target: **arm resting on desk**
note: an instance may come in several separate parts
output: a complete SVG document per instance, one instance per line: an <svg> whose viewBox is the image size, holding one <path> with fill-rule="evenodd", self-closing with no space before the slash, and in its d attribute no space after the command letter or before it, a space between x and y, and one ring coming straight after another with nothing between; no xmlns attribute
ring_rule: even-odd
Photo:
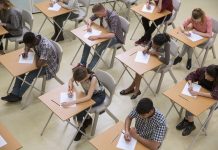
<svg viewBox="0 0 218 150"><path fill-rule="evenodd" d="M97 36L99 40L100 39L111 39L116 36L115 35L114 33L106 33L108 34L104 34Z"/></svg>
<svg viewBox="0 0 218 150"><path fill-rule="evenodd" d="M160 143L155 141L145 139L139 135L137 134L135 138L136 140L151 150L158 150L158 149L160 145Z"/></svg>

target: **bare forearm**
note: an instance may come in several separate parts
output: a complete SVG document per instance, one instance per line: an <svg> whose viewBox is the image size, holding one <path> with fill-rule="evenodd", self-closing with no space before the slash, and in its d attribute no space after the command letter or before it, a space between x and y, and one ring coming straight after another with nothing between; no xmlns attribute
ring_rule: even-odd
<svg viewBox="0 0 218 150"><path fill-rule="evenodd" d="M157 150L160 144L160 143L153 141L145 139L139 135L138 135L136 139L136 140L142 144L146 147L150 149L151 150Z"/></svg>
<svg viewBox="0 0 218 150"><path fill-rule="evenodd" d="M129 132L131 123L131 118L129 117L127 117L125 121L125 132Z"/></svg>
<svg viewBox="0 0 218 150"><path fill-rule="evenodd" d="M200 96L211 98L213 98L210 93L200 92L197 94Z"/></svg>
<svg viewBox="0 0 218 150"><path fill-rule="evenodd" d="M114 33L106 33L108 34L103 34L98 36L99 39L110 39L116 36L115 35Z"/></svg>

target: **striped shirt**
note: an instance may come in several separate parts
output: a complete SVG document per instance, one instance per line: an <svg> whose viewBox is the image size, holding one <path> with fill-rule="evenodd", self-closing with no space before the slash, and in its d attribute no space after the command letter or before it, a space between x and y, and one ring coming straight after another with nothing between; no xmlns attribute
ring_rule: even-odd
<svg viewBox="0 0 218 150"><path fill-rule="evenodd" d="M155 112L153 116L149 118L143 118L137 113L135 109L129 114L129 117L133 119L134 118L136 119L135 123L135 127L137 131L138 134L145 139L155 141L161 143L163 142L166 132L167 129L166 122L164 115L157 110L155 110Z"/></svg>

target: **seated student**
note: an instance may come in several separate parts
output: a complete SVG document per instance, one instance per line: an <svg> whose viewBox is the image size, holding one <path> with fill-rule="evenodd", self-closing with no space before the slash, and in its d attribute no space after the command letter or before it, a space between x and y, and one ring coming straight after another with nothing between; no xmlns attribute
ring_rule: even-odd
<svg viewBox="0 0 218 150"><path fill-rule="evenodd" d="M212 98L216 100L218 100L218 65L210 65L207 67L199 68L195 71L190 73L186 78L186 81L190 83L190 85L189 92L194 96L200 96ZM185 136L189 135L195 128L193 115L190 112L186 111L186 113L185 117L182 122L179 123L176 127L177 130L183 130L182 135ZM193 91L191 84L194 82L198 82L199 86L200 85L211 92L199 92Z"/></svg>
<svg viewBox="0 0 218 150"><path fill-rule="evenodd" d="M181 31L188 36L190 36L189 30L192 30L192 32L201 36L209 38L212 37L212 20L210 17L206 16L203 10L199 8L197 8L192 11L192 17L187 19L183 24L181 27ZM187 53L188 57L186 68L189 70L192 66L192 60L193 48L189 47L188 45L184 44L183 47L182 51L179 56L175 59L174 64L175 66L178 62L179 63L182 61L182 57Z"/></svg>
<svg viewBox="0 0 218 150"><path fill-rule="evenodd" d="M98 106L104 102L105 98L106 95L104 86L101 83L97 78L95 74L95 73L84 67L81 66L74 69L73 76L69 81L68 86L69 87L68 90L69 94L72 94L74 86L73 84L75 81L76 85L78 81L79 82L83 88L84 91L86 95L82 98L75 100L77 101L69 102L65 102L61 104L64 107L68 107L68 106L76 104L85 102L91 99L95 101L95 104L91 107L95 107ZM83 126L81 127L81 131L85 132L85 130L92 122L92 120L90 116L88 116L88 117L84 122ZM83 117L88 113L85 111L83 111L76 116L76 117L79 124L83 121ZM74 140L77 141L78 141L81 139L82 133L79 132L76 136Z"/></svg>
<svg viewBox="0 0 218 150"><path fill-rule="evenodd" d="M56 73L58 68L58 56L57 51L51 41L46 38L41 36L42 35L36 35L32 32L28 32L24 34L23 41L25 45L25 49L23 54L21 55L25 58L28 57L28 53L29 51L34 50L35 53L36 65L39 69L31 71L26 75L24 74L19 76L20 78L25 79L25 81L31 84L32 82L37 76L41 67L43 67L40 73L40 77L42 75L46 75L46 79L48 80L55 76ZM9 95L1 98L2 100L10 102L14 102L22 100L22 97L25 92L29 87L30 86L18 78L17 77L12 91Z"/></svg>
<svg viewBox="0 0 218 150"><path fill-rule="evenodd" d="M169 64L170 60L170 36L164 33L165 34L159 34L155 35L152 41L153 42L150 42L149 46L145 49L143 53L148 53L150 54L158 57L160 61L161 61L165 64L161 67L163 68L167 65ZM138 98L136 97L141 94L140 90L138 89L140 88L141 76L137 74L136 74L134 79L131 85L126 89L121 91L120 94L122 95L126 95L131 93L135 93L131 96L131 100L132 99ZM151 47L153 49L150 51Z"/></svg>
<svg viewBox="0 0 218 150"><path fill-rule="evenodd" d="M98 19L99 17L100 21L100 25L108 29L109 33L98 35L100 36L91 36L90 35L89 40L108 39L107 41L103 42L99 45L96 47L96 51L100 56L104 50L105 50L107 46L110 47L118 43L124 43L124 39L123 32L121 27L121 23L118 15L113 11L108 10L100 3L93 6L92 11L94 14L90 19L88 22L87 29L87 31L91 31L91 26L94 20ZM81 60L78 66L86 66L88 57L90 52L91 47L85 44ZM99 60L99 56L95 53L88 67L91 71Z"/></svg>
<svg viewBox="0 0 218 150"><path fill-rule="evenodd" d="M0 21L0 26L3 26L9 33L5 35L4 34L4 38L8 38L12 37L21 36L23 31L22 17L21 12L15 9L13 4L9 1L11 0L0 0L0 17L1 23ZM0 53L3 53L3 43L0 43ZM1 40L3 36L0 36L0 40Z"/></svg>
<svg viewBox="0 0 218 150"><path fill-rule="evenodd" d="M78 17L79 16L79 12L80 6L79 8L78 0L57 0L57 1L61 7L65 8L66 9L73 10L70 15L70 17L69 14L70 13L63 14L59 16L57 16L53 18L54 20L57 24L54 23L54 29L55 33L54 34L51 38L53 40L55 40L58 34L60 35L58 36L58 37L56 41L57 42L62 41L64 40L63 31L59 31L61 30L59 29L63 27L63 23L67 18L69 16L69 19L73 19ZM51 2L50 5L53 6L54 2ZM59 34L59 32L60 32L61 33Z"/></svg>
<svg viewBox="0 0 218 150"><path fill-rule="evenodd" d="M154 108L153 103L149 98L144 98L139 101L139 102L136 107L128 116L125 121L125 132L124 137L126 141L130 141L132 136L132 138L134 138L143 145L151 150L157 150L160 146L163 141L166 134L167 129L166 120L163 114L156 109ZM135 117L135 127L130 128L131 126L132 121Z"/></svg>
<svg viewBox="0 0 218 150"><path fill-rule="evenodd" d="M153 31L154 32L156 28L156 27L153 22L150 26L149 24L150 22L151 21L146 18L142 17L142 24L144 28L145 32L145 34L137 41L135 43L136 47L138 45L147 45L151 39ZM172 0L154 0L154 1L156 5L158 10L157 11L161 13L162 11L167 10L171 12L173 11L173 5ZM162 24L162 21L163 23L165 17L161 17L163 18L160 18L154 21L157 26L161 24ZM151 2L151 0L147 0L146 4L149 9ZM168 21L170 18L172 14L170 14L166 17L165 21Z"/></svg>

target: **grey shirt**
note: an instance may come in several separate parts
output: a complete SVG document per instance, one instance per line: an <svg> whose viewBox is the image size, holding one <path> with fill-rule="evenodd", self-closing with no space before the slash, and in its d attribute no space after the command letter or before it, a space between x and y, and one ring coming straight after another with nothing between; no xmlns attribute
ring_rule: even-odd
<svg viewBox="0 0 218 150"><path fill-rule="evenodd" d="M14 8L11 8L7 10L1 10L0 13L0 19L2 23L6 23L6 27L5 27L8 32L12 35L14 36L18 36L22 35L23 29L22 19L22 15L21 12Z"/></svg>
<svg viewBox="0 0 218 150"><path fill-rule="evenodd" d="M63 6L62 4L62 7L70 10L73 10L73 13L78 14L79 14L79 10L80 8L78 2L78 0L68 0L68 2L65 2Z"/></svg>

